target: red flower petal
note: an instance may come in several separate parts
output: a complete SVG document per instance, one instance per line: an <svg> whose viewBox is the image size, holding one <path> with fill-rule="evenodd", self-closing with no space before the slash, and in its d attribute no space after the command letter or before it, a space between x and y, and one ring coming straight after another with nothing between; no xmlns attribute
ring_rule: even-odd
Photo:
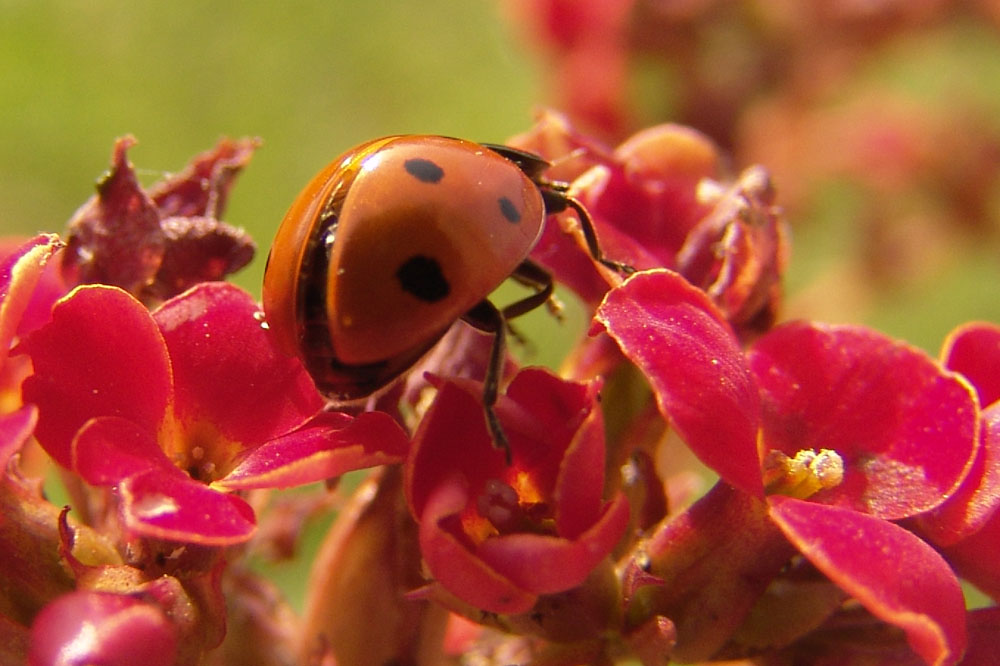
<svg viewBox="0 0 1000 666"><path fill-rule="evenodd" d="M181 474L175 474L165 470L152 470L127 478L119 487L122 504L121 508L126 528L138 535L165 540L215 546L233 545L247 541L255 531L255 519L251 507L240 498L216 491Z"/></svg>
<svg viewBox="0 0 1000 666"><path fill-rule="evenodd" d="M424 510L418 518L420 547L430 572L450 592L475 607L488 612L503 614L512 614L525 612L531 609L537 599L537 595L520 588L491 568L477 555L470 550L466 542L442 524L453 517L465 507L469 499L468 493L460 479L456 478L451 482L436 485L424 504Z"/></svg>
<svg viewBox="0 0 1000 666"><path fill-rule="evenodd" d="M996 600L1000 600L1000 559L997 555L1000 538L1000 512L994 511L991 517L979 531L951 546L942 549L943 553L962 577Z"/></svg>
<svg viewBox="0 0 1000 666"><path fill-rule="evenodd" d="M593 525L594 517L601 512L605 470L605 441L604 420L600 409L594 409L577 432L559 466L559 476L553 494L556 501L556 527L559 536L569 539L577 539Z"/></svg>
<svg viewBox="0 0 1000 666"><path fill-rule="evenodd" d="M976 322L963 325L952 332L947 338L941 356L946 367L965 376L974 386L978 394L980 404L985 407L1000 399L1000 327L993 324Z"/></svg>
<svg viewBox="0 0 1000 666"><path fill-rule="evenodd" d="M599 385L567 381L542 368L527 368L518 373L499 402L498 414L510 431L515 469L520 473L527 473L540 494L547 496L554 493L557 485L584 483L594 479L584 465L596 465L598 469L597 485L589 488L598 495L579 506L594 509L585 519L588 526L597 514L603 485L604 454L603 419L597 416L601 431L597 433L593 420L584 425L597 408L596 395ZM599 435L599 441L587 440L590 444L573 452L572 457L580 456L579 465L572 465L566 458L572 448L587 443L579 440L584 427ZM477 392L473 395L478 399L478 386L471 384Z"/></svg>
<svg viewBox="0 0 1000 666"><path fill-rule="evenodd" d="M176 629L160 608L132 596L88 591L76 591L61 597L46 606L34 620L31 631L31 641L28 662L31 666L67 666L81 664L101 664L107 666L131 666L141 654L141 663L147 666L168 666L173 663L177 649Z"/></svg>
<svg viewBox="0 0 1000 666"><path fill-rule="evenodd" d="M519 372L498 402L497 411L511 444L513 465L507 466L503 452L494 446L482 417L481 384L465 380L442 381L435 400L416 433L407 464L406 493L415 515L421 514L428 494L437 485L458 474L466 479L473 494L478 494L489 479L509 480L518 475L526 475L537 492L546 497L554 493L557 483L573 484L577 474L582 479L590 478L590 472L579 467L564 467L564 458L584 420L595 406L596 386L563 380L543 368L530 368ZM596 519L594 512L587 523Z"/></svg>
<svg viewBox="0 0 1000 666"><path fill-rule="evenodd" d="M21 326L22 320L36 298L36 289L42 279L43 273L50 258L63 245L56 235L45 234L37 236L19 247L12 253L0 260L0 367L5 362L14 334L25 331ZM37 313L32 319L39 319ZM48 305L52 304L45 298ZM49 299L53 295L48 293Z"/></svg>
<svg viewBox="0 0 1000 666"><path fill-rule="evenodd" d="M843 484L815 496L817 500L846 506L887 519L903 518L934 508L956 489L972 466L978 443L978 407L968 385L919 350L862 327L792 323L773 330L758 341L749 352L750 365L761 388L763 400L763 446L793 456L800 450L834 449L846 462Z"/></svg>
<svg viewBox="0 0 1000 666"><path fill-rule="evenodd" d="M321 408L322 400L300 362L282 354L275 348L257 316L258 307L246 292L226 283L204 283L167 302L153 313L170 353L174 375L176 416L184 424L208 422L224 437L236 442L259 443L285 433L301 424Z"/></svg>
<svg viewBox="0 0 1000 666"><path fill-rule="evenodd" d="M991 666L996 660L997 654L996 649L1000 642L1000 608L996 607L980 608L969 612L968 617L969 641L968 649L961 662L962 666Z"/></svg>
<svg viewBox="0 0 1000 666"><path fill-rule="evenodd" d="M600 562L609 554L622 536L628 521L629 507L623 494L618 494L606 507L599 519L573 540L550 536L525 533L510 534L486 539L479 546L477 551L483 562L519 588L538 594L557 593L580 585Z"/></svg>
<svg viewBox="0 0 1000 666"><path fill-rule="evenodd" d="M214 483L213 487L222 489L283 488L333 478L353 470L403 461L409 446L409 439L400 426L388 415L380 412L367 412L354 417L338 412L324 412L299 429L264 444L251 452L224 478Z"/></svg>
<svg viewBox="0 0 1000 666"><path fill-rule="evenodd" d="M753 495L762 496L761 474L756 445L760 404L756 386L746 366L742 352L731 329L706 296L675 273L663 269L637 273L607 295L594 318L618 343L624 353L644 374L652 387L661 411L674 425L682 437L700 459L728 482Z"/></svg>
<svg viewBox="0 0 1000 666"><path fill-rule="evenodd" d="M7 468L7 464L11 456L18 451L32 433L37 421L37 409L32 405L26 405L11 413L0 416L0 473Z"/></svg>
<svg viewBox="0 0 1000 666"><path fill-rule="evenodd" d="M84 480L93 485L116 485L124 479L142 472L155 470L183 474L166 456L152 433L125 419L118 417L99 417L88 421L79 431L72 443L72 467Z"/></svg>
<svg viewBox="0 0 1000 666"><path fill-rule="evenodd" d="M662 124L644 129L633 135L615 150L615 159L620 165L620 175L614 167L612 183L620 178L621 182L603 191L600 197L591 204L595 217L628 234L634 243L659 258L654 264L635 264L644 268L655 266L674 267L675 256L684 244L689 233L711 210L713 204L698 200L698 185L703 179L719 177L722 160L718 150L709 137L689 127L672 124Z"/></svg>
<svg viewBox="0 0 1000 666"><path fill-rule="evenodd" d="M482 417L482 407L478 401L475 389L466 382L445 381L441 383L433 404L421 421L404 467L405 475L404 487L408 504L417 519L425 513L425 507L431 496L442 484L450 483L453 478L464 478L470 493L477 494L491 476L500 476L500 471L506 468L503 452L493 446Z"/></svg>
<svg viewBox="0 0 1000 666"><path fill-rule="evenodd" d="M90 418L102 416L120 416L151 433L157 431L171 396L171 373L167 350L159 331L144 307L127 293L115 287L92 285L78 288L54 306L51 322L30 336L25 345L36 371L23 385L23 400L39 405L40 413L36 436L44 448L62 465L70 466L70 444L78 429Z"/></svg>
<svg viewBox="0 0 1000 666"><path fill-rule="evenodd" d="M557 282L571 290L586 303L591 304L597 303L609 289L609 284L595 264L587 249L582 247L576 236L579 229L579 222L574 218L567 215L549 216L543 228L542 233L531 254L531 258L545 267L554 277ZM600 239L602 251L606 252L609 245L608 234L603 234ZM620 254L615 254L613 249L606 255L622 261Z"/></svg>
<svg viewBox="0 0 1000 666"><path fill-rule="evenodd" d="M974 465L958 490L951 494L943 504L930 512L920 516L917 523L922 534L930 538L938 546L950 545L981 529L995 512L1000 504L1000 403L995 402L981 414L981 443Z"/></svg>
<svg viewBox="0 0 1000 666"><path fill-rule="evenodd" d="M867 608L872 614L902 629L912 649L930 664L955 664L964 651L966 639L964 598L958 582L948 565L932 548L908 531L875 517L848 509L776 496L769 498L771 516L789 539L817 568Z"/></svg>

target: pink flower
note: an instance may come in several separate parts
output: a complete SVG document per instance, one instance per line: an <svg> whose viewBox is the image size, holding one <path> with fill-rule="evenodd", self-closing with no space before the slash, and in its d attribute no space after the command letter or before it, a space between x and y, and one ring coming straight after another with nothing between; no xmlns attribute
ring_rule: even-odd
<svg viewBox="0 0 1000 666"><path fill-rule="evenodd" d="M981 405L981 441L973 467L960 488L942 505L915 520L918 531L941 548L943 553L964 577L995 599L1000 598L1000 562L995 554L1000 537L1000 442L1000 327L986 323L970 323L955 329L947 339L942 352L942 360L948 368L960 373L973 385Z"/></svg>
<svg viewBox="0 0 1000 666"><path fill-rule="evenodd" d="M127 531L146 537L207 545L242 543L253 534L255 520L249 505L230 490L266 487L286 487L336 476L348 470L402 459L408 441L404 433L387 415L374 413L354 417L322 411L322 401L300 363L277 352L260 322L257 306L245 292L225 283L204 283L165 303L151 314L127 292L108 286L80 286L53 308L52 321L29 337L25 344L35 369L23 386L24 399L40 408L36 436L49 455L93 485L113 487L120 500L122 519Z"/></svg>
<svg viewBox="0 0 1000 666"><path fill-rule="evenodd" d="M420 549L435 583L466 605L492 613L513 614L529 611L542 595L564 592L581 584L618 542L625 528L629 510L623 494L617 493L607 501L604 496L604 444L602 415L596 404L597 385L566 382L539 368L520 371L496 407L511 443L511 464L506 464L504 452L494 447L486 428L479 400L481 385L465 380L438 380L438 394L416 432L405 470L405 488L410 509L419 524Z"/></svg>
<svg viewBox="0 0 1000 666"><path fill-rule="evenodd" d="M690 128L666 123L639 131L612 150L575 131L564 118L550 112L542 116L532 131L513 139L514 143L556 162L553 176L572 182L570 191L590 212L604 254L640 269L665 267L676 271L707 293L742 337L753 337L772 325L781 297L780 280L787 264L788 242L786 227L776 207L768 173L761 167L750 167L734 179L725 172L722 154L708 137ZM532 256L589 303L596 305L611 285L591 260L574 218L565 215L548 224Z"/></svg>
<svg viewBox="0 0 1000 666"><path fill-rule="evenodd" d="M649 380L661 411L693 451L739 493L718 488L665 526L645 545L638 566L665 584L637 579L635 603L646 609L632 621L659 615L685 619L678 629L677 658L700 660L716 653L728 640L727 626L734 630L788 559L786 540L820 571L874 615L903 629L912 649L927 660L953 664L965 644L965 604L954 573L932 547L890 521L919 515L942 505L960 487L972 467L979 447L979 408L967 383L918 350L861 327L792 323L774 328L743 353L731 328L705 294L671 271L657 270L637 274L609 293L597 312L598 329L605 329ZM797 476L796 460L818 460L824 461Z"/></svg>

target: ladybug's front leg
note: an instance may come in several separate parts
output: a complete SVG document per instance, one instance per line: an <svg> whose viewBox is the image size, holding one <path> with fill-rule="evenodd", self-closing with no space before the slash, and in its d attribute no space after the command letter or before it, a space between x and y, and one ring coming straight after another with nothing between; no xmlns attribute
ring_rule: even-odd
<svg viewBox="0 0 1000 666"><path fill-rule="evenodd" d="M585 207L576 199L565 192L565 185L550 183L548 188L540 189L548 215L561 212L569 208L576 212L588 250L593 260L612 270L627 276L635 272L635 268L628 264L608 259L604 255L599 245L592 217Z"/></svg>

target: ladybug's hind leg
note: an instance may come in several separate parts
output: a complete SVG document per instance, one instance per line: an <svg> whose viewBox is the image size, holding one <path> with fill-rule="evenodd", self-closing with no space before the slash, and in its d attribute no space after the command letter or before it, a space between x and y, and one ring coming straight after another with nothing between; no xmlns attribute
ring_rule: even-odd
<svg viewBox="0 0 1000 666"><path fill-rule="evenodd" d="M509 442L503 430L495 411L505 356L506 344L505 338L507 325L503 313L488 300L483 300L464 315L462 319L479 330L492 334L493 338L484 381L482 403L487 426L495 447L503 449L507 465L511 465L512 457Z"/></svg>
<svg viewBox="0 0 1000 666"><path fill-rule="evenodd" d="M507 463L511 464L511 453L509 443L495 412L506 351L506 334L510 326L509 320L544 305L557 314L559 306L553 297L554 285L550 274L540 266L529 260L524 260L511 276L521 284L534 288L535 292L500 309L488 300L483 300L465 314L462 319L479 330L492 334L493 338L485 376L482 401L487 425L496 447L504 450Z"/></svg>

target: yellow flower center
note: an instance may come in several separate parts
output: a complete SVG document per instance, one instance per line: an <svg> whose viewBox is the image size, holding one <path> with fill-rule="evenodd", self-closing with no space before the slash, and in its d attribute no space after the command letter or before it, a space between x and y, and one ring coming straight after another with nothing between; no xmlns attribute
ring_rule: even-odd
<svg viewBox="0 0 1000 666"><path fill-rule="evenodd" d="M810 449L798 451L793 458L777 450L771 450L764 460L763 469L763 479L767 493L784 495L804 499L809 497L821 490L835 487L842 482L844 473L844 462L840 455L833 450L822 449L818 452Z"/></svg>

